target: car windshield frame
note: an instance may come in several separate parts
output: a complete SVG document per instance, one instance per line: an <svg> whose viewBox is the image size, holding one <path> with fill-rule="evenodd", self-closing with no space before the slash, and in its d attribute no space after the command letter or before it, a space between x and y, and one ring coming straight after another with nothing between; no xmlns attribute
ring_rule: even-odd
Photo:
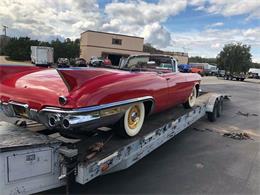
<svg viewBox="0 0 260 195"><path fill-rule="evenodd" d="M149 72L166 73L172 73L176 72L176 63L171 56L151 55L139 55L137 56L131 56L127 59L125 63L121 64L120 69L132 71L145 71Z"/></svg>

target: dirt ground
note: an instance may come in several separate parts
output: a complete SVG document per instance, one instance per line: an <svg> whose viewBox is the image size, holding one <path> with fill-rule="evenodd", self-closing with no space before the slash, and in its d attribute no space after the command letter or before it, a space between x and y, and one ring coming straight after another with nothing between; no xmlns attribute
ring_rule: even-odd
<svg viewBox="0 0 260 195"><path fill-rule="evenodd" d="M31 66L32 65L30 61L21 62L19 61L12 61L7 59L7 56L0 56L0 64L3 65L30 65Z"/></svg>

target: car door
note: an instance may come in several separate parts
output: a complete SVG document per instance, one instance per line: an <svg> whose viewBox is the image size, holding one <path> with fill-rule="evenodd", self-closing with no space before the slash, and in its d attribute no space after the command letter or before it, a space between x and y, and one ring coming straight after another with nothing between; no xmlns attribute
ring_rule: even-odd
<svg viewBox="0 0 260 195"><path fill-rule="evenodd" d="M169 106L173 106L184 102L185 101L187 96L187 92L189 91L189 86L187 83L186 76L183 75L186 73L180 73L177 68L176 63L173 59L172 65L176 68L174 68L173 72L164 74L162 75L167 81L168 88Z"/></svg>

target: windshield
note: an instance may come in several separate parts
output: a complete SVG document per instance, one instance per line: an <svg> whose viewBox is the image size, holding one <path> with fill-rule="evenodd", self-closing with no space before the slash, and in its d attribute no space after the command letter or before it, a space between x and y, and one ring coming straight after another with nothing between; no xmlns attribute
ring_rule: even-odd
<svg viewBox="0 0 260 195"><path fill-rule="evenodd" d="M162 73L175 72L176 70L171 58L166 56L136 56L132 57L129 57L127 62L124 64L123 68L126 69L132 70L149 71L157 72Z"/></svg>

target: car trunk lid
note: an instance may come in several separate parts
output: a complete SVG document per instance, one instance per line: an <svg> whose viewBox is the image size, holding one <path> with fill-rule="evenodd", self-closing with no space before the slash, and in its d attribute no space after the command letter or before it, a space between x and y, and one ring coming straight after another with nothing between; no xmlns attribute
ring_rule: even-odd
<svg viewBox="0 0 260 195"><path fill-rule="evenodd" d="M71 94L76 93L75 91L85 84L95 79L100 76L111 74L115 74L116 71L103 69L89 68L56 69L50 68L39 68L35 67L21 68L17 67L17 71L15 71L15 67L5 67L1 66L0 90L0 95L1 101L6 102L12 101L20 103L28 104L30 108L34 108L38 110L42 109L45 106L51 106L67 108L74 108L76 102L72 99L70 99L69 103L65 105L61 105L59 102L59 97L64 96L70 98Z"/></svg>

